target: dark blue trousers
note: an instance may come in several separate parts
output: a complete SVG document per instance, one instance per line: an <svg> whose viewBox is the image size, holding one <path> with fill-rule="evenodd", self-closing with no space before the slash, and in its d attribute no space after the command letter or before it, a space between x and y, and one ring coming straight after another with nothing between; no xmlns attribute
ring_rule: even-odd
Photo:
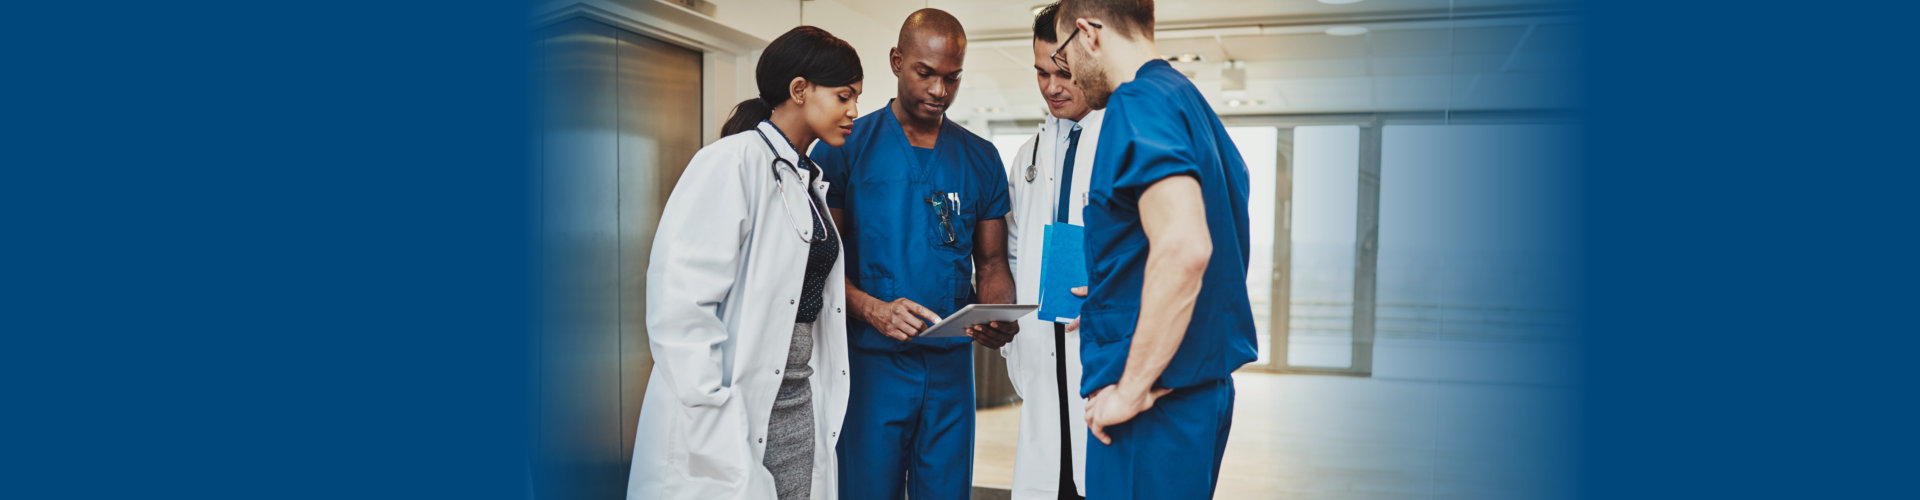
<svg viewBox="0 0 1920 500"><path fill-rule="evenodd" d="M1105 428L1114 443L1106 445L1089 435L1086 463L1086 496L1087 500L1138 499L1142 500L1211 498L1218 482L1220 467L1230 428L1234 397L1231 378L1196 386L1180 388L1157 400L1153 407L1125 423Z"/></svg>
<svg viewBox="0 0 1920 500"><path fill-rule="evenodd" d="M847 412L838 444L840 491L842 500L900 500L906 492L914 500L968 500L971 494L975 416L974 376L971 343L949 348L910 347L897 353L851 348L849 354L851 385Z"/></svg>

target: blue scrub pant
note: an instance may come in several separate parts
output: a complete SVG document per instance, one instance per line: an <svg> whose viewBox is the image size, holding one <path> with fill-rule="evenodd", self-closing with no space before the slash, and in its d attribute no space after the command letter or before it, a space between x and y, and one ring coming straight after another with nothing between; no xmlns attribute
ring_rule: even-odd
<svg viewBox="0 0 1920 500"><path fill-rule="evenodd" d="M1234 395L1233 383L1229 378L1176 390L1157 400L1153 407L1125 423L1105 428L1114 443L1105 446L1089 433L1086 463L1086 499L1091 500L1128 499L1211 499L1218 482L1220 466L1230 428Z"/></svg>
<svg viewBox="0 0 1920 500"><path fill-rule="evenodd" d="M882 352L855 348L849 349L851 383L848 408L837 449L839 460L839 488L842 500L899 500L908 492L913 500L966 500L970 498L975 420L972 350L970 343L942 349L910 345L902 352Z"/></svg>

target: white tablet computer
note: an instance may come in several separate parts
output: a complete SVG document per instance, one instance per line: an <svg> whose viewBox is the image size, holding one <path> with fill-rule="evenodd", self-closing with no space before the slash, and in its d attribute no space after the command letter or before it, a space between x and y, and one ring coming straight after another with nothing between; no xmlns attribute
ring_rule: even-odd
<svg viewBox="0 0 1920 500"><path fill-rule="evenodd" d="M1000 304L971 304L943 319L920 333L917 337L934 338L957 337L965 337L967 327L974 325L995 321L1012 322L1033 313L1040 305Z"/></svg>

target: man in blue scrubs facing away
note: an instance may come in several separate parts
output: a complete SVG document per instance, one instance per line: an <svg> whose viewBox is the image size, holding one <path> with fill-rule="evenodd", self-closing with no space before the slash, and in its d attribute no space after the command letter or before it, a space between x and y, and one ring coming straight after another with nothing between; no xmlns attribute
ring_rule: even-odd
<svg viewBox="0 0 1920 500"><path fill-rule="evenodd" d="M1161 58L1154 41L1152 0L1063 0L1057 15L1057 32L1066 36L1054 62L1069 73L1091 107L1105 110L1085 214L1089 290L1079 325L1089 433L1099 442L1087 445L1086 482L1088 500L1206 498L1213 494L1230 425L1234 396L1231 372L1256 358L1254 328L1246 287L1249 248L1247 168L1217 115L1190 81Z"/></svg>
<svg viewBox="0 0 1920 500"><path fill-rule="evenodd" d="M948 12L925 8L910 15L889 58L899 91L887 107L857 119L843 147L818 144L810 154L829 182L828 205L845 241L851 377L848 411L837 445L842 499L964 500L970 497L975 421L971 340L997 350L1019 330L1015 322L969 325L966 338L916 338L925 327L971 303L1011 303L1016 295L1007 259L1005 214L1009 211L1006 175L998 152L990 143L946 119L944 112L954 97L965 52L964 30Z"/></svg>

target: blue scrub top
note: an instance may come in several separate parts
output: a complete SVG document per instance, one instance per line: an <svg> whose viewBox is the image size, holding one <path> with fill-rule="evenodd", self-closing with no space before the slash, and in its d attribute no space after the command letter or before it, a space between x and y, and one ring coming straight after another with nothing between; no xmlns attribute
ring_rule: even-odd
<svg viewBox="0 0 1920 500"><path fill-rule="evenodd" d="M980 221L1003 218L1010 208L1005 170L993 144L944 118L931 157L923 163L893 115L891 103L858 119L844 145L838 148L819 141L809 156L821 168L829 185L827 205L844 210L846 274L861 290L884 302L904 296L945 317L974 302L972 254L974 229ZM863 321L849 321L849 334L853 346L873 350L898 351L910 344L937 347L965 346L970 338L914 339L906 344L885 336Z"/></svg>
<svg viewBox="0 0 1920 500"><path fill-rule="evenodd" d="M1088 204L1084 213L1090 294L1082 308L1083 395L1119 381L1124 368L1138 318L1148 243L1140 222L1138 201L1142 192L1157 181L1176 175L1192 176L1200 183L1213 250L1185 337L1155 386L1179 388L1226 378L1238 367L1257 359L1255 329L1246 287L1249 249L1248 169L1217 115L1189 79L1159 59L1141 66L1133 80L1118 87L1110 98L1098 142Z"/></svg>

